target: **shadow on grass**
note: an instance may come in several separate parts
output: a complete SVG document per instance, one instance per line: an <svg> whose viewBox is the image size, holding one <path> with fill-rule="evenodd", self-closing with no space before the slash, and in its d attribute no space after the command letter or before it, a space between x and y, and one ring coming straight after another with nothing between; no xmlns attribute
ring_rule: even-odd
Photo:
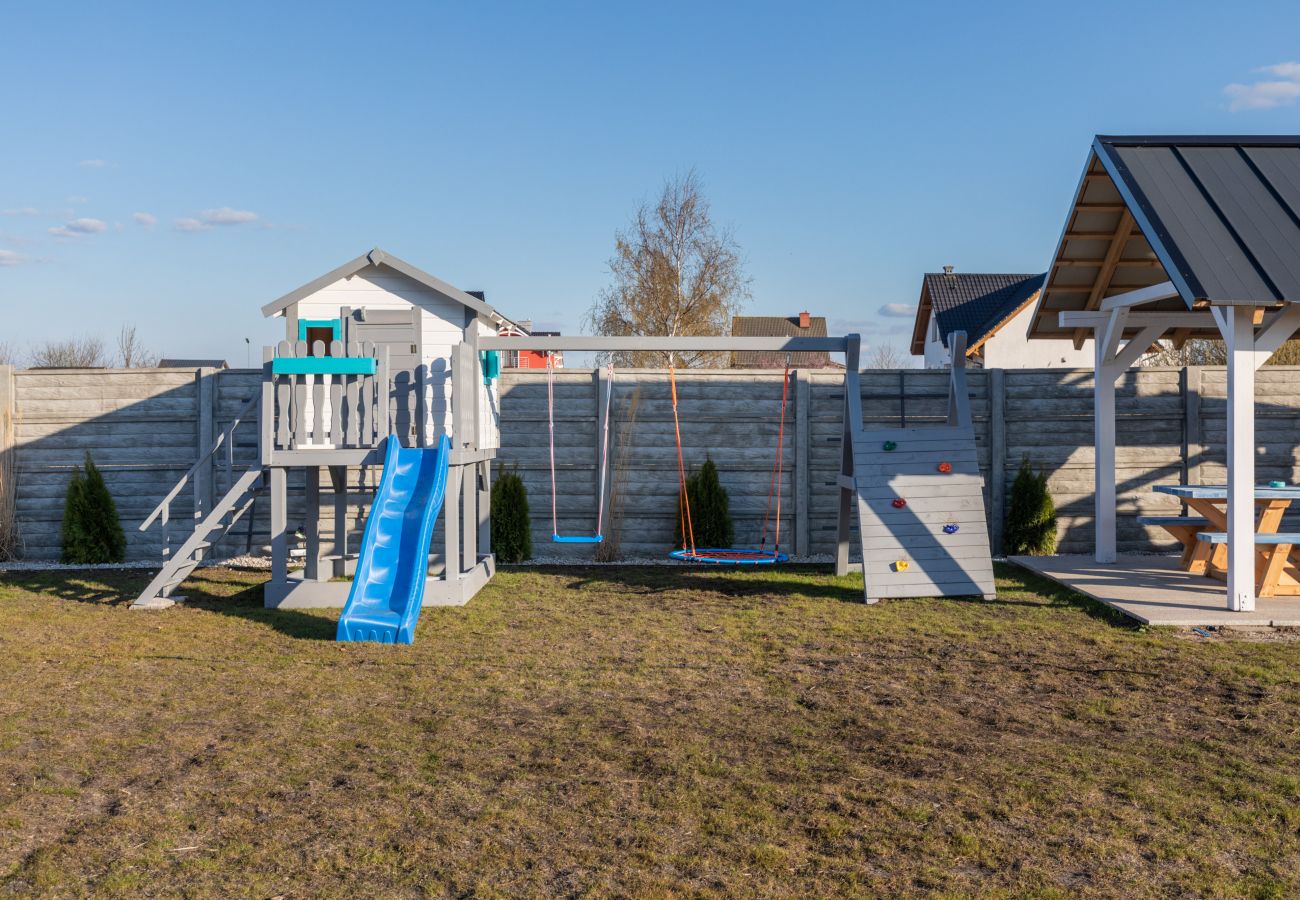
<svg viewBox="0 0 1300 900"><path fill-rule="evenodd" d="M544 574L549 571L572 579L567 586L575 590L605 585L646 593L668 590L695 590L729 596L762 595L781 597L804 597L862 604L863 593L860 583L844 584L845 578L835 579L829 565L782 566L779 570L746 570L717 568L631 567L586 567L580 566L533 570ZM1002 582L1014 582L995 600L986 600L978 596L957 596L941 598L942 602L968 604L988 608L1072 608L1111 626L1131 630L1140 629L1140 625L1112 608L1013 564L997 563L994 575ZM1021 592L1036 595L1034 599L1021 599L1012 595ZM885 602L906 603L904 599Z"/></svg>
<svg viewBox="0 0 1300 900"><path fill-rule="evenodd" d="M244 580L215 577L210 573L235 573L238 569L198 569L187 578L178 591L187 607L239 618L263 624L291 637L312 640L334 640L337 620L297 610L266 609L263 605L263 578L257 584L247 584ZM30 593L98 606L127 607L147 585L154 573L147 570L53 570L48 571L4 573L5 582Z"/></svg>
<svg viewBox="0 0 1300 900"><path fill-rule="evenodd" d="M337 619L294 609L271 609L264 606L264 583L247 586L233 594L223 592L219 589L232 583L205 577L205 570L201 569L191 575L181 586L181 593L186 597L185 605L190 608L199 609L262 624L295 639L334 641L337 628Z"/></svg>

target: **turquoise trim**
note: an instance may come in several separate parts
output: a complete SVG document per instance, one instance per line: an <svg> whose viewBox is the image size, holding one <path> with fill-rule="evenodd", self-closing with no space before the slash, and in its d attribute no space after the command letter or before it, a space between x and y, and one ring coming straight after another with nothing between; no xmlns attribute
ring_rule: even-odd
<svg viewBox="0 0 1300 900"><path fill-rule="evenodd" d="M272 360L272 374L320 374L343 375L374 375L377 370L377 361L370 357L277 357Z"/></svg>
<svg viewBox="0 0 1300 900"><path fill-rule="evenodd" d="M342 340L341 319L322 319L318 320L306 319L300 319L298 322L298 340L303 341L307 341L307 332L309 328L323 328L328 327L332 328L333 334L333 340Z"/></svg>

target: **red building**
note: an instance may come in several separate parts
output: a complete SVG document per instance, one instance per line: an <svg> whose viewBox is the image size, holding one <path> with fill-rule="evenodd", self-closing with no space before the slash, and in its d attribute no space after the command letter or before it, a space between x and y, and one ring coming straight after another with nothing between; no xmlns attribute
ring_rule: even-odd
<svg viewBox="0 0 1300 900"><path fill-rule="evenodd" d="M527 350L503 351L502 368L516 368L545 369L547 353L543 352ZM559 331L531 331L531 321L524 320L520 323L520 327L502 326L497 335L506 337L536 336L541 337L561 335ZM555 368L563 368L563 353L558 351L551 354Z"/></svg>

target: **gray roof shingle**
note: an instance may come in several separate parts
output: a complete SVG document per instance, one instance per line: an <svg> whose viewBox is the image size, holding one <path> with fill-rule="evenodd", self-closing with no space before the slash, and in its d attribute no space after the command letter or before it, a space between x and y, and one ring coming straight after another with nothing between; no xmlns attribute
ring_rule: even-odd
<svg viewBox="0 0 1300 900"><path fill-rule="evenodd" d="M948 347L948 336L957 331L966 331L968 348L974 348L1029 301L1040 288L1045 278L1045 274L931 273L926 273L923 288L930 298L931 314L937 318L941 341Z"/></svg>
<svg viewBox="0 0 1300 900"><path fill-rule="evenodd" d="M809 328L799 328L799 315L789 317L773 316L733 316L731 334L735 337L827 337L827 320L822 316L809 316ZM762 351L740 351L732 353L732 368L772 368L786 365L785 355ZM828 352L791 352L789 363L790 367L805 368L830 368L832 363Z"/></svg>

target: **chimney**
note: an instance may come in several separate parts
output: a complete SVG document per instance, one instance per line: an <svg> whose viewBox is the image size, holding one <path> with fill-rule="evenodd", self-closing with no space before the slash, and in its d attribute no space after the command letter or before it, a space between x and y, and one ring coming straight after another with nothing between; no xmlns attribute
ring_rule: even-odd
<svg viewBox="0 0 1300 900"><path fill-rule="evenodd" d="M803 311L799 313L799 329L808 329L810 326L810 313L807 311Z"/></svg>
<svg viewBox="0 0 1300 900"><path fill-rule="evenodd" d="M945 265L942 267L945 275L952 275L954 272L954 265Z"/></svg>

